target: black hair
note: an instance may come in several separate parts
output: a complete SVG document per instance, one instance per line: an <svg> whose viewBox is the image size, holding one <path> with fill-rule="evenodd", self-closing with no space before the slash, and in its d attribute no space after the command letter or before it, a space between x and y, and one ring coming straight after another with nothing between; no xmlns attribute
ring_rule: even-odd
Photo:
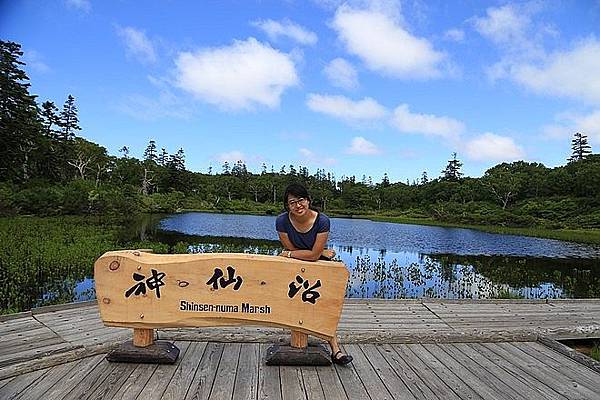
<svg viewBox="0 0 600 400"><path fill-rule="evenodd" d="M288 210L288 203L287 205L288 197L291 195L295 196L299 198L304 198L308 200L312 204L312 200L306 188L302 185L298 183L292 183L286 187L285 192L283 197L283 201L285 210Z"/></svg>

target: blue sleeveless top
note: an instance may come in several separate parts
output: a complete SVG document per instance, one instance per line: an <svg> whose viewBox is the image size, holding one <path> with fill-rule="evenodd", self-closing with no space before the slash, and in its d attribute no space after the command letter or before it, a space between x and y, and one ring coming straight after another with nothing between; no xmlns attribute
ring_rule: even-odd
<svg viewBox="0 0 600 400"><path fill-rule="evenodd" d="M330 220L325 214L319 213L313 225L309 231L305 233L298 232L292 224L289 218L288 212L284 212L277 217L276 222L276 229L278 232L287 233L290 240L298 250L311 250L316 240L317 233L328 232L330 231Z"/></svg>

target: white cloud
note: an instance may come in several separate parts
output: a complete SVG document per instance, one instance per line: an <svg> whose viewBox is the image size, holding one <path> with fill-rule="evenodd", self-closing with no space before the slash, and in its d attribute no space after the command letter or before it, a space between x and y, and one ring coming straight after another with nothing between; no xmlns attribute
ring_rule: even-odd
<svg viewBox="0 0 600 400"><path fill-rule="evenodd" d="M565 139L572 138L575 132L580 132L588 136L591 143L595 143L600 144L600 108L588 114L568 113L564 113L557 116L556 118L558 122L557 124L548 125L542 128L542 131L546 136L559 139Z"/></svg>
<svg viewBox="0 0 600 400"><path fill-rule="evenodd" d="M466 143L465 151L469 158L478 161L491 161L495 162L500 161L515 161L523 159L525 154L522 148L516 144L512 138L498 135L488 132L474 138Z"/></svg>
<svg viewBox="0 0 600 400"><path fill-rule="evenodd" d="M350 147L346 149L346 153L350 154L361 155L376 155L381 153L380 149L373 143L369 141L362 137L356 137L352 139Z"/></svg>
<svg viewBox="0 0 600 400"><path fill-rule="evenodd" d="M276 41L281 37L287 37L301 44L308 45L313 45L317 43L318 39L316 34L293 22L287 19L280 22L269 19L253 22L252 24L265 32L271 40Z"/></svg>
<svg viewBox="0 0 600 400"><path fill-rule="evenodd" d="M544 62L537 65L526 63L511 66L510 71L511 78L526 87L539 93L569 97L597 104L600 103L600 49L600 41L591 38L578 44L570 50L551 54Z"/></svg>
<svg viewBox="0 0 600 400"><path fill-rule="evenodd" d="M459 29L450 29L444 33L444 38L448 40L458 42L462 42L464 39L464 35L465 37L464 31Z"/></svg>
<svg viewBox="0 0 600 400"><path fill-rule="evenodd" d="M358 101L354 101L343 96L320 95L316 94L309 94L307 101L307 106L313 111L325 114L348 121L367 121L380 119L386 115L387 110L373 99L368 97Z"/></svg>
<svg viewBox="0 0 600 400"><path fill-rule="evenodd" d="M339 39L344 43L348 52L361 58L368 68L396 78L433 78L441 75L440 63L447 58L443 53L436 51L428 40L414 36L399 24L398 19L375 9L355 9L345 5L338 8L331 26L337 31Z"/></svg>
<svg viewBox="0 0 600 400"><path fill-rule="evenodd" d="M531 22L529 15L512 3L499 7L493 7L486 10L486 17L481 17L473 19L476 30L482 35L497 44L512 46L520 44L527 41L526 32Z"/></svg>
<svg viewBox="0 0 600 400"><path fill-rule="evenodd" d="M412 113L407 104L401 104L394 110L391 121L392 125L401 132L406 133L417 133L434 136L438 136L449 139L456 139L464 130L464 124L457 120L447 117L428 114L422 114Z"/></svg>
<svg viewBox="0 0 600 400"><path fill-rule="evenodd" d="M355 89L358 85L358 79L356 69L348 62L341 58L336 58L329 63L324 69L325 74L331 83L334 86L346 89Z"/></svg>
<svg viewBox="0 0 600 400"><path fill-rule="evenodd" d="M234 150L232 151L220 153L214 156L213 158L222 163L227 162L230 164L230 167L238 161L242 161L244 162L246 161L246 157L244 153L238 150Z"/></svg>
<svg viewBox="0 0 600 400"><path fill-rule="evenodd" d="M85 13L89 13L91 11L92 5L91 7L91 2L88 0L65 0L65 4L66 3L68 7L76 9L81 11Z"/></svg>
<svg viewBox="0 0 600 400"><path fill-rule="evenodd" d="M281 94L288 88L298 84L298 79L293 61L290 56L252 38L245 41L235 41L232 45L218 48L206 48L194 53L188 52L180 53L175 61L176 65L176 78L177 86L193 94L205 102L216 105L224 109L250 109L257 105L262 105L272 108L279 106Z"/></svg>
<svg viewBox="0 0 600 400"><path fill-rule="evenodd" d="M127 27L123 28L117 27L117 32L124 42L127 50L128 54L134 57L143 63L154 63L156 60L156 52L153 45L146 35L144 31L139 30L132 27Z"/></svg>

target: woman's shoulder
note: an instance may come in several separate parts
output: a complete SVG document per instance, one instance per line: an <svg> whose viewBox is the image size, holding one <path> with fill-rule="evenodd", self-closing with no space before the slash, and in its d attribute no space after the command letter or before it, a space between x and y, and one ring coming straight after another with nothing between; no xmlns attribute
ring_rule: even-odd
<svg viewBox="0 0 600 400"><path fill-rule="evenodd" d="M283 232L286 231L289 225L289 220L287 211L277 216L276 221L276 227L277 231Z"/></svg>

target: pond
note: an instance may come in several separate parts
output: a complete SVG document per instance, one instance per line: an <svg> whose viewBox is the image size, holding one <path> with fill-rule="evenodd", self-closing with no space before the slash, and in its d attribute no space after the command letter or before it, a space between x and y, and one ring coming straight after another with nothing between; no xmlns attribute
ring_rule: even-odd
<svg viewBox="0 0 600 400"><path fill-rule="evenodd" d="M480 232L475 230L378 222L368 220L332 218L329 245L352 272L346 297L374 298L558 298L581 298L600 297L600 247L554 240ZM243 252L277 254L281 249L275 230L275 216L263 216L198 213L194 212L167 216L149 227L154 238L170 245L183 242L189 244L188 252Z"/></svg>

